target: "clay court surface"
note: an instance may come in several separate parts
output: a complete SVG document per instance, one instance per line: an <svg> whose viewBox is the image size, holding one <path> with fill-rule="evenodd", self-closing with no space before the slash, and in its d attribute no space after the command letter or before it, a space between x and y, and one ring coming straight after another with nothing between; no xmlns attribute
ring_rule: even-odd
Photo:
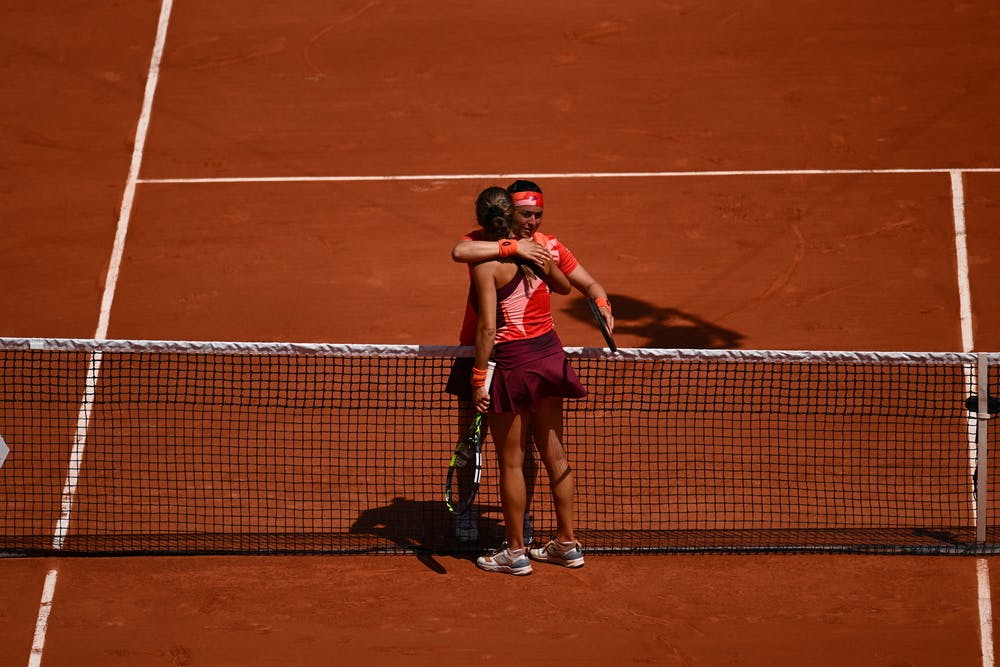
<svg viewBox="0 0 1000 667"><path fill-rule="evenodd" d="M0 103L0 272L0 336L92 338L98 330L117 229L128 225L106 321L108 338L454 345L467 288L466 270L448 259L452 244L474 225L471 202L481 188L523 175L537 179L546 191L545 231L558 234L613 296L620 346L899 351L1000 350L1000 237L995 228L1000 202L1000 11L990 2L585 2L480 4L452 2L146 2L62 3L0 7L0 67L7 92ZM58 572L41 657L43 665L492 664L538 661L572 664L759 665L982 665L984 614L998 561L963 557L812 555L594 556L580 572L540 567L526 579L483 574L466 558L409 556L22 558L0 559L0 665L29 665L46 577ZM557 326L567 346L597 346L600 340L578 298L555 301ZM956 182L961 186L969 276L965 314L956 248ZM155 91L147 90L151 58L161 58Z"/></svg>

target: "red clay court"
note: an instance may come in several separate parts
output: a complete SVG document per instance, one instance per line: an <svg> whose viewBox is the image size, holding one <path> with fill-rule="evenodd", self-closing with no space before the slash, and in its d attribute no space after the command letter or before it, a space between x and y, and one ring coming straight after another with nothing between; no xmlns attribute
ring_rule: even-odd
<svg viewBox="0 0 1000 667"><path fill-rule="evenodd" d="M561 3L490 6L401 2L194 3L178 1L8 7L2 10L0 60L9 92L0 110L3 155L0 337L453 345L467 289L466 270L448 259L451 245L474 224L471 202L480 188L524 176L540 181L548 199L544 232L557 233L615 298L618 342L622 347L977 352L1000 350L999 236L994 230L1000 187L1000 10L984 2ZM577 664L762 665L992 665L993 557L814 555L594 555L582 571L542 569L524 580L481 573L465 558L438 558L438 571L414 556L7 558L0 562L0 665L496 664L556 659ZM597 334L574 300L556 302L557 327L566 346L597 346Z"/></svg>

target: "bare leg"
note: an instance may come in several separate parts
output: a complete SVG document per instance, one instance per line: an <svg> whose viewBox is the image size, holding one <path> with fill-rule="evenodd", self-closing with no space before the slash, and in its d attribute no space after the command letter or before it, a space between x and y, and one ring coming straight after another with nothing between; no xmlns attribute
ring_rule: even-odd
<svg viewBox="0 0 1000 667"><path fill-rule="evenodd" d="M508 548L515 551L524 548L523 529L524 514L526 503L526 488L523 468L525 452L526 422L520 415L490 413L491 432L497 449L500 478L501 501L505 522Z"/></svg>
<svg viewBox="0 0 1000 667"><path fill-rule="evenodd" d="M548 473L557 520L557 530L556 539L562 542L575 542L574 496L575 490L572 470L562 444L562 399L557 397L542 399L538 413L534 416L532 427L536 449Z"/></svg>

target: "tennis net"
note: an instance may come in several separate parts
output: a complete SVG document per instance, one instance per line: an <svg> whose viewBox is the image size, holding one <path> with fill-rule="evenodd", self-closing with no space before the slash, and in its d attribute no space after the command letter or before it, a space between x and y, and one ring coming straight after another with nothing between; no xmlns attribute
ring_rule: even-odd
<svg viewBox="0 0 1000 667"><path fill-rule="evenodd" d="M452 363L472 353L470 347L221 343L0 338L0 435L10 450L0 469L0 554L317 553L477 552L503 541L494 449L487 441L482 486L477 502L479 540L460 543L442 497L447 461L459 433L460 406L443 389ZM996 402L998 354L681 350L568 348L572 363L590 392L586 399L565 403L565 440L576 480L578 533L589 552L835 551L875 553L1000 553L996 481L986 456L996 437L985 428ZM555 529L544 471L535 490L532 511L536 537L547 538Z"/></svg>

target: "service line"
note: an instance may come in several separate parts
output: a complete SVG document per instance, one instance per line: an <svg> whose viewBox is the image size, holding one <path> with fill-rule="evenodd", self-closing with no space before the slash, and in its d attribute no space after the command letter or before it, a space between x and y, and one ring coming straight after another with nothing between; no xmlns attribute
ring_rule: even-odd
<svg viewBox="0 0 1000 667"><path fill-rule="evenodd" d="M848 175L966 173L1000 173L1000 167L992 168L909 168L887 169L827 169L698 171L605 172L534 173L530 172L479 174L374 175L279 176L215 177L191 178L151 178L137 179L139 184L202 184L225 183L282 183L305 182L375 182L398 181L454 181L525 178L542 180L553 179L655 178L690 177L786 176L801 175Z"/></svg>

